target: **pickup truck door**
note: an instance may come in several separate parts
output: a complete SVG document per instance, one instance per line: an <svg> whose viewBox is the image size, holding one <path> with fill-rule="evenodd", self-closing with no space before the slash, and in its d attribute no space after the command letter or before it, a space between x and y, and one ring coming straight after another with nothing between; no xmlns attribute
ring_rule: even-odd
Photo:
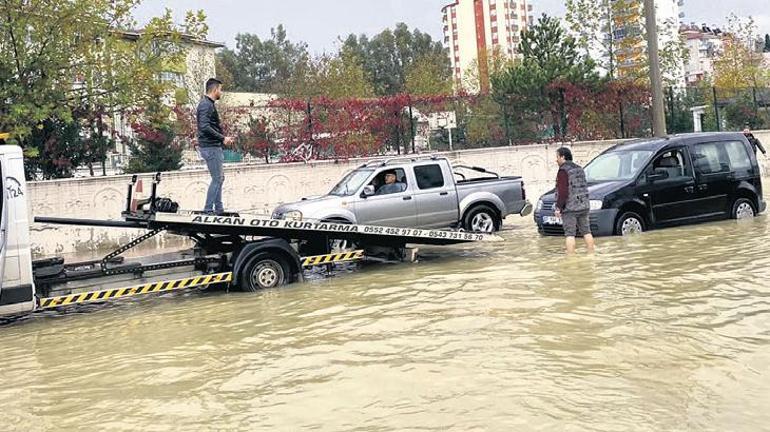
<svg viewBox="0 0 770 432"><path fill-rule="evenodd" d="M417 209L417 226L425 228L444 228L456 223L459 218L459 208L457 192L451 168L445 161L431 161L414 165L412 169L415 179L416 187L414 193Z"/></svg>
<svg viewBox="0 0 770 432"><path fill-rule="evenodd" d="M398 182L405 184L405 191L387 194L377 194L373 196L365 197L359 195L354 204L354 208L358 224L376 225L394 227L415 227L417 223L415 200L413 194L415 186L411 172L401 168L388 167L378 170L374 177L372 182L366 183L373 185L377 191L383 183L384 172L395 171Z"/></svg>

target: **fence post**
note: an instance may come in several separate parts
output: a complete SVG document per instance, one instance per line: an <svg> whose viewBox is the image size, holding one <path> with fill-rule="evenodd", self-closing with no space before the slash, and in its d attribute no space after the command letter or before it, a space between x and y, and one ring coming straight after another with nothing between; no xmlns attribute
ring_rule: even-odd
<svg viewBox="0 0 770 432"><path fill-rule="evenodd" d="M620 124L620 128L621 138L626 138L625 130L624 117L624 112L622 99L622 95L620 90L617 91L618 97L618 104L619 112Z"/></svg>
<svg viewBox="0 0 770 432"><path fill-rule="evenodd" d="M713 101L715 113L716 123L717 127L717 131L721 131L721 124L719 110L717 95L717 90L715 86L712 86Z"/></svg>
<svg viewBox="0 0 770 432"><path fill-rule="evenodd" d="M412 106L411 97L409 99L409 111L410 127L411 139L412 149L412 153L415 154L416 153L415 136L415 129Z"/></svg>
<svg viewBox="0 0 770 432"><path fill-rule="evenodd" d="M674 101L673 86L667 87L669 99L669 118L670 126L666 128L673 133L679 132L675 128L675 108Z"/></svg>

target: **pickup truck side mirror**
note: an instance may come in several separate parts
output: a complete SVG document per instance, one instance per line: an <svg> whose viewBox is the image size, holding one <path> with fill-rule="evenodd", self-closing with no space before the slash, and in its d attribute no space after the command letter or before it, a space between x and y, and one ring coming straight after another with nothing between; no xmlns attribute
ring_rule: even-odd
<svg viewBox="0 0 770 432"><path fill-rule="evenodd" d="M361 196L364 198L375 195L375 189L373 185L366 185L364 188Z"/></svg>
<svg viewBox="0 0 770 432"><path fill-rule="evenodd" d="M668 179L669 177L669 173L665 170L656 169L651 173L647 174L647 181L651 183Z"/></svg>

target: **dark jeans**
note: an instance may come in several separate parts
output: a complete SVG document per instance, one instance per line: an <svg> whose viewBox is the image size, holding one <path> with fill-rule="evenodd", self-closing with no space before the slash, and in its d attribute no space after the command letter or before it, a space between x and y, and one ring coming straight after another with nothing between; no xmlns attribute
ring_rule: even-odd
<svg viewBox="0 0 770 432"><path fill-rule="evenodd" d="M222 200L222 189L224 180L223 165L224 160L223 149L220 147L202 147L198 149L201 156L205 161L211 176L211 182L209 186L203 211L211 211L219 213L224 211Z"/></svg>

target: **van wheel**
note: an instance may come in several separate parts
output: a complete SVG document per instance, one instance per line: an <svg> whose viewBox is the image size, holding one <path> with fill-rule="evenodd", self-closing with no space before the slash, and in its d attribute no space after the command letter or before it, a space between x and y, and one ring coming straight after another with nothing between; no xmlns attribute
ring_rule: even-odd
<svg viewBox="0 0 770 432"><path fill-rule="evenodd" d="M256 292L261 290L274 288L283 285L287 282L290 270L284 260L272 254L266 253L260 253L250 260L248 264L244 267L240 275L239 286L242 291L251 292Z"/></svg>
<svg viewBox="0 0 770 432"><path fill-rule="evenodd" d="M496 211L486 205L477 205L467 212L463 220L463 228L467 231L485 233L492 233L499 230L502 222Z"/></svg>
<svg viewBox="0 0 770 432"><path fill-rule="evenodd" d="M616 235L624 236L642 233L645 229L644 219L635 212L624 212L616 222L615 231Z"/></svg>
<svg viewBox="0 0 770 432"><path fill-rule="evenodd" d="M755 217L756 211L753 204L749 199L744 198L740 198L735 201L732 208L731 217L734 219L751 219Z"/></svg>

